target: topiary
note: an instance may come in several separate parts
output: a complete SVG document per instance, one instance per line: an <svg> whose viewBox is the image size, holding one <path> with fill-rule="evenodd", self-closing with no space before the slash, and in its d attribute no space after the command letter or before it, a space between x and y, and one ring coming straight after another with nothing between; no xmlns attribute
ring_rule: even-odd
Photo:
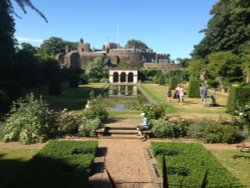
<svg viewBox="0 0 250 188"><path fill-rule="evenodd" d="M80 79L78 75L74 74L72 75L71 76L69 82L69 87L72 88L78 88L79 83Z"/></svg>
<svg viewBox="0 0 250 188"><path fill-rule="evenodd" d="M61 80L58 78L53 78L49 80L48 93L50 95L61 95L62 91L61 86Z"/></svg>
<svg viewBox="0 0 250 188"><path fill-rule="evenodd" d="M187 91L187 96L190 98L200 98L200 81L198 80L190 80L188 84Z"/></svg>
<svg viewBox="0 0 250 188"><path fill-rule="evenodd" d="M171 77L170 82L170 84L169 89L174 90L177 86L179 82L179 79L176 77Z"/></svg>
<svg viewBox="0 0 250 188"><path fill-rule="evenodd" d="M165 75L161 73L158 79L158 84L161 85L165 85L166 83L166 79Z"/></svg>
<svg viewBox="0 0 250 188"><path fill-rule="evenodd" d="M244 105L249 103L250 99L250 87L248 86L244 86L240 87L231 87L230 90L229 96L227 102L227 108L226 112L233 114L235 114L236 109L237 111L237 106L244 106Z"/></svg>

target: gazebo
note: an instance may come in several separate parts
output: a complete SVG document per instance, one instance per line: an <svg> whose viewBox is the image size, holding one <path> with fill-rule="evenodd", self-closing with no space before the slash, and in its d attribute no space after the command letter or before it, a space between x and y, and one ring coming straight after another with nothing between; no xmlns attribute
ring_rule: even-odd
<svg viewBox="0 0 250 188"><path fill-rule="evenodd" d="M136 85L138 81L138 70L132 69L109 69L109 82L112 84L127 84Z"/></svg>

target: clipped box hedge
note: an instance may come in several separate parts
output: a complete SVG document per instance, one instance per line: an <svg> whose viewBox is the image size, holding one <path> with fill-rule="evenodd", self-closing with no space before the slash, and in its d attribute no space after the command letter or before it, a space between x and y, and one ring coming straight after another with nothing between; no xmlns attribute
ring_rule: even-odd
<svg viewBox="0 0 250 188"><path fill-rule="evenodd" d="M227 112L233 114L234 114L236 109L237 109L237 106L241 106L249 103L250 101L250 88L249 86L246 86L242 87L231 87L230 90L229 96L227 102Z"/></svg>
<svg viewBox="0 0 250 188"><path fill-rule="evenodd" d="M162 169L162 155L165 155L167 169L168 175L168 182L171 187L175 187L172 185L180 185L180 180L183 176L183 187L201 187L205 172L208 170L208 181L207 188L212 187L217 188L240 187L244 186L228 171L224 168L214 156L201 145L196 143L173 143L153 142L151 145L154 155L156 156L159 168Z"/></svg>
<svg viewBox="0 0 250 188"><path fill-rule="evenodd" d="M51 141L34 156L21 171L19 174L7 187L22 187L29 188L34 187L38 188L53 187L53 188L70 187L78 188L83 187L87 187L88 178L94 158L97 146L97 141Z"/></svg>
<svg viewBox="0 0 250 188"><path fill-rule="evenodd" d="M200 98L200 81L198 80L190 80L187 87L187 96L190 98Z"/></svg>
<svg viewBox="0 0 250 188"><path fill-rule="evenodd" d="M174 90L177 86L179 82L179 79L176 77L171 77L170 82L170 84L169 89Z"/></svg>

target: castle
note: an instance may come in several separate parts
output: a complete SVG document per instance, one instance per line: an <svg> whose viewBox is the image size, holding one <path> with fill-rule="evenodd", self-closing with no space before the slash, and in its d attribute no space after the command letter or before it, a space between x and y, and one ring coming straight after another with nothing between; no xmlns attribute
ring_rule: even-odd
<svg viewBox="0 0 250 188"><path fill-rule="evenodd" d="M62 66L62 67L72 69L85 69L90 61L94 60L97 57L102 57L106 58L110 61L112 65L117 66L121 61L128 62L133 62L134 68L142 68L140 67L153 68L164 69L164 67L175 66L176 64L170 63L170 54L159 54L150 50L142 51L138 49L133 49L119 48L118 44L112 43L107 43L103 45L102 49L92 49L90 43L84 43L83 39L80 39L80 41L78 44L78 51L69 51L67 47L66 48L65 53L61 53L56 56L57 60L59 60Z"/></svg>

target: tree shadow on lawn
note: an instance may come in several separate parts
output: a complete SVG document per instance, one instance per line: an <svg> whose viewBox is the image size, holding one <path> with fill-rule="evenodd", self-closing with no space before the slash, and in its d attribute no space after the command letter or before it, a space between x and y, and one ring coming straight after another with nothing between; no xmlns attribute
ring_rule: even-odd
<svg viewBox="0 0 250 188"><path fill-rule="evenodd" d="M69 187L67 188L74 187L83 187L81 188L87 187L88 177L90 170L83 162L80 167L74 164L74 161L71 162L71 164L64 162L64 159L56 159L48 157L39 156L35 157L25 165L22 164L22 168L17 172L13 174L9 174L10 176L4 187L17 188L15 187L24 188L42 188L46 187L50 188L51 187L56 188ZM18 160L1 160L0 164L7 166L8 165L16 165L22 163Z"/></svg>
<svg viewBox="0 0 250 188"><path fill-rule="evenodd" d="M9 186L6 185L11 181L13 177L17 176L17 175L20 171L22 167L26 164L27 164L27 161L24 161L20 159L4 159L2 158L6 155L2 154L0 156L0 188L4 188Z"/></svg>

